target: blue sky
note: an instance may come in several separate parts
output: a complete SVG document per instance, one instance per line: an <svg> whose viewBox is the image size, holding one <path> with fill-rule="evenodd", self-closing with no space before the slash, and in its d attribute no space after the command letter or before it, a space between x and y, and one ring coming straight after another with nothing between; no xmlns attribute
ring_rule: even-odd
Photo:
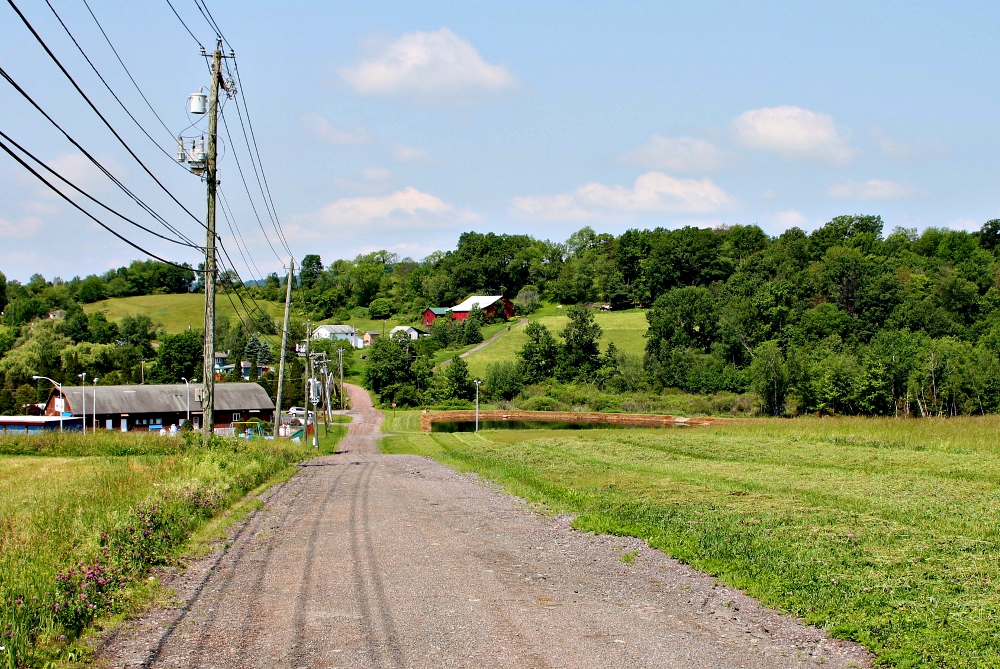
<svg viewBox="0 0 1000 669"><path fill-rule="evenodd" d="M985 3L493 3L239 3L214 0L209 6L235 51L273 199L295 256L318 252L325 261L383 248L416 258L453 246L461 231L524 232L559 241L584 225L615 233L634 227L757 223L773 235L794 224L809 230L844 212L881 214L888 226L974 228L999 214L997 176L997 5ZM162 0L152 0L123 12L121 3L87 0L169 131L161 127L138 96L80 0L52 0L55 8L117 94L167 152L176 152L172 136L189 124L183 101L208 78L196 45ZM141 256L32 182L13 161L0 157L0 271L22 281L38 270L48 277L99 272ZM0 65L119 178L189 236L200 238L198 224L170 202L86 107L8 6L1 8ZM169 161L129 120L77 52L43 1L19 0L21 9L115 127L159 178L197 215L204 211L204 185ZM141 213L2 81L0 128L100 199L139 218ZM247 278L279 269L283 251L270 234L273 253L250 206L233 157L249 167L245 148L226 146L219 174L253 261L247 269L223 220L219 226L239 272ZM109 219L109 223L157 254L196 263L196 252L163 242ZM171 0L203 44L212 45L213 35L192 0Z"/></svg>

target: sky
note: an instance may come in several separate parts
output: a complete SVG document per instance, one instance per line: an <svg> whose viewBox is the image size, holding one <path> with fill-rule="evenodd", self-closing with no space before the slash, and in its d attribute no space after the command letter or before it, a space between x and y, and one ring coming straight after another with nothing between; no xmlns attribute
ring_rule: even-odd
<svg viewBox="0 0 1000 669"><path fill-rule="evenodd" d="M219 177L235 226L220 216L219 230L234 267L247 281L283 269L289 254L277 237L243 137L237 106L249 116L276 218L295 259L314 252L326 262L383 249L416 259L453 247L462 231L525 233L559 242L583 226L616 234L632 228L757 224L773 236L794 225L809 231L840 214L879 214L892 227L974 229L1000 214L997 113L1000 4L981 2L502 2L209 2L208 8L235 54L242 86L225 105ZM62 21L138 125L126 115L42 0L14 0L20 10L135 156L128 152L68 81L8 4L0 8L0 67L116 179L189 240L204 241L205 184L172 159L178 133L196 137L206 122L185 112L187 96L209 82L199 43L211 49L216 37L194 0L170 0L193 38L165 0L131 3L91 0L49 0ZM198 263L198 250L150 236L63 185L65 200L0 152L0 272L24 282L37 271L48 278L100 273L144 256L74 208L74 202L145 250L177 262ZM171 237L5 81L0 80L0 130L89 195L136 222Z"/></svg>

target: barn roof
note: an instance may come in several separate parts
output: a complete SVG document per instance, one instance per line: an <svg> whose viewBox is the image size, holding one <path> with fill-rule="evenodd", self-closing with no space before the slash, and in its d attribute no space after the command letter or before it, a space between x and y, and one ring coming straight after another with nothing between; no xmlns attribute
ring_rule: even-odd
<svg viewBox="0 0 1000 669"><path fill-rule="evenodd" d="M188 394L185 384L96 386L97 414L114 413L129 414L181 412L186 411ZM227 411L274 410L274 405L264 388L256 383L215 383L215 410ZM75 415L81 415L83 406L83 387L62 386L71 412ZM196 400L202 388L201 383L191 383L190 388L191 411L202 411L202 403ZM86 402L88 414L93 411L94 387L89 385L86 389ZM58 391L53 390L52 395L58 396Z"/></svg>
<svg viewBox="0 0 1000 669"><path fill-rule="evenodd" d="M472 310L473 306L477 305L481 309L485 309L503 298L501 295L496 296L471 296L461 303L450 309L455 312L467 312Z"/></svg>
<svg viewBox="0 0 1000 669"><path fill-rule="evenodd" d="M449 308L441 308L429 307L426 311L432 312L436 316L442 316L447 314L451 309Z"/></svg>

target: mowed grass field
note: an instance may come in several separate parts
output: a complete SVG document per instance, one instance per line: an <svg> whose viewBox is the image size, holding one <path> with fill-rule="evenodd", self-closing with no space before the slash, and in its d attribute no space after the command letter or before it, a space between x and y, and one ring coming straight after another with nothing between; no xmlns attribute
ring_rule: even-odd
<svg viewBox="0 0 1000 669"><path fill-rule="evenodd" d="M637 309L620 312L594 312L595 321L602 327L602 336L599 342L603 353L609 342L613 342L618 349L630 353L643 355L646 340L644 336L648 326L645 310ZM522 348L527 339L524 333L525 325L517 325L515 321L510 323L511 329L495 342L466 358L471 375L484 379L487 366L492 363L503 361L516 361L516 352ZM562 332L569 320L564 311L546 307L540 314L530 316L530 320L544 324L555 336Z"/></svg>
<svg viewBox="0 0 1000 669"><path fill-rule="evenodd" d="M923 420L855 419L744 420L706 428L588 431L496 431L417 434L418 423L408 415L387 423L384 431L397 434L381 441L384 452L427 455L463 471L472 471L502 484L508 491L555 512L577 514L574 524L580 530L640 537L653 546L756 597L767 606L795 615L841 638L856 640L875 652L878 664L901 667L999 667L1000 659L1000 417Z"/></svg>
<svg viewBox="0 0 1000 669"><path fill-rule="evenodd" d="M156 324L162 325L167 334L175 334L190 328L202 329L204 321L204 295L195 293L183 294L151 295L109 299L84 305L84 312L104 312L109 321L118 321L125 315L146 315ZM237 316L232 304L224 293L218 293L216 301L217 318L237 321ZM279 324L283 317L284 305L257 298L257 304L273 316ZM233 300L243 311L242 305L234 295Z"/></svg>

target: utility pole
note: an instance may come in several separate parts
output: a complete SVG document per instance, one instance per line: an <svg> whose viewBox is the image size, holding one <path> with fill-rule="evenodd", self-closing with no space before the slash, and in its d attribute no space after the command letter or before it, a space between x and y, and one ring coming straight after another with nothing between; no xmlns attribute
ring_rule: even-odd
<svg viewBox="0 0 1000 669"><path fill-rule="evenodd" d="M289 327L291 294L291 287L294 265L294 258L291 258L289 264L286 289L286 294L280 356L278 385L276 399L274 435L277 439L279 433L279 429L281 422L281 412L283 393L287 339Z"/></svg>
<svg viewBox="0 0 1000 669"><path fill-rule="evenodd" d="M318 424L316 412L316 403L313 397L313 367L311 353L310 349L311 345L311 322L307 320L306 345L304 373L305 371L305 386L306 432L308 438L309 414L309 407L311 402L313 407L313 426L314 430L313 443L315 448L318 448Z"/></svg>
<svg viewBox="0 0 1000 669"><path fill-rule="evenodd" d="M345 407L344 396L343 371L343 355L344 351L343 347L338 349L339 365L340 387L339 396L340 394L341 411L343 411Z"/></svg>
<svg viewBox="0 0 1000 669"><path fill-rule="evenodd" d="M213 54L209 100L208 143L206 163L207 203L207 216L206 255L204 268L205 302L203 377L203 400L202 437L203 445L207 447L214 432L215 333L216 230L217 150L217 132L219 97L219 89L221 81L222 39L218 38L216 49Z"/></svg>

